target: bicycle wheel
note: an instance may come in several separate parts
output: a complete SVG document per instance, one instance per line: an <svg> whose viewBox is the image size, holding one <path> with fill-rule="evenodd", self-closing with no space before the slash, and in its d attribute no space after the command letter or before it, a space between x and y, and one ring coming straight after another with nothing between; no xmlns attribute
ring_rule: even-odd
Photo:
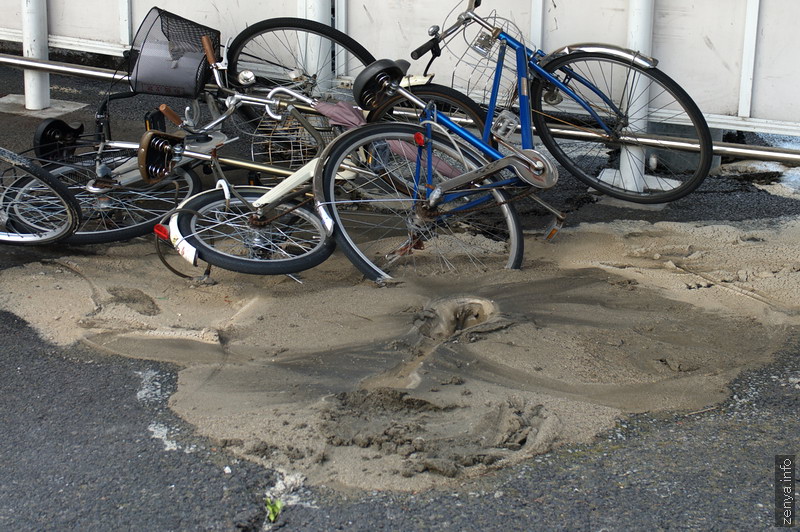
<svg viewBox="0 0 800 532"><path fill-rule="evenodd" d="M99 161L97 151L90 151L69 157L66 161L51 164L47 167L53 175L67 185L80 204L84 218L77 230L66 242L73 244L94 244L121 241L149 234L165 214L189 197L199 192L201 188L200 178L190 169L177 168L172 175L155 184L147 184L141 178L136 156L137 152L133 149L115 149L103 151Z"/></svg>
<svg viewBox="0 0 800 532"><path fill-rule="evenodd" d="M329 257L334 247L333 239L328 238L321 220L316 214L299 205L287 203L279 205L274 211L260 217L254 214L247 205L234 196L227 201L222 190L216 189L198 195L187 201L176 215L178 228L188 243L197 249L199 259L227 270L243 273L269 275L295 273L317 266ZM261 187L237 187L235 191L251 204L270 189Z"/></svg>
<svg viewBox="0 0 800 532"><path fill-rule="evenodd" d="M255 84L244 88L245 92L266 92L277 86L290 87L316 99L330 96L337 100L352 100L352 82L361 70L375 60L367 50L352 38L337 30L318 22L296 18L275 18L257 22L240 33L231 44L228 54L228 74L235 85L241 70L251 70L256 76ZM244 110L256 115L255 109L244 107Z"/></svg>
<svg viewBox="0 0 800 532"><path fill-rule="evenodd" d="M80 207L67 188L47 172L28 159L0 147L0 238L0 242L26 245L52 243L68 237L77 227L81 219Z"/></svg>
<svg viewBox="0 0 800 532"><path fill-rule="evenodd" d="M428 84L409 87L409 91L425 102L433 102L438 110L446 115L457 124L469 130L477 136L481 137L485 123L486 113L477 103L462 93L449 87L436 84ZM396 94L386 100L378 107L367 115L367 122L393 121L415 123L419 123L422 110L413 104L402 95Z"/></svg>
<svg viewBox="0 0 800 532"><path fill-rule="evenodd" d="M325 164L323 175L324 207L335 222L336 242L355 266L370 279L380 282L393 277L425 276L457 272L484 271L495 268L519 268L522 259L523 239L516 211L501 190L475 187L462 187L463 195L429 209L424 197L431 186L483 165L485 161L470 147L459 145L458 150L445 135L435 134L430 140L433 151L432 164L427 164L427 155L419 155L416 142L425 129L411 124L382 123L368 125L349 132L337 139ZM415 186L416 179L425 179L430 166L432 177L430 185ZM493 179L484 180L484 186L492 185Z"/></svg>
<svg viewBox="0 0 800 532"><path fill-rule="evenodd" d="M702 114L686 92L665 74L654 68L642 68L620 58L600 53L577 52L556 58L544 65L545 70L554 75L588 103L611 130L610 134L598 128L597 121L571 98L544 80L536 79L532 85L533 122L538 136L554 157L571 173L590 186L610 196L637 203L656 203L673 201L690 193L704 180L710 168L713 148L709 130Z"/></svg>

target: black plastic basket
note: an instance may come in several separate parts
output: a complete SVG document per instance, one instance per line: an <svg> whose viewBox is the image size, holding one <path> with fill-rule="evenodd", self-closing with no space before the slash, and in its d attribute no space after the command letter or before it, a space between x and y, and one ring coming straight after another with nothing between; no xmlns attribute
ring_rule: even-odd
<svg viewBox="0 0 800 532"><path fill-rule="evenodd" d="M200 93L209 77L210 67L205 58L201 37L206 36L210 37L217 57L220 49L220 31L201 25L154 6L148 13L137 31L129 55L129 66L128 71L131 89L138 93L195 98Z"/></svg>

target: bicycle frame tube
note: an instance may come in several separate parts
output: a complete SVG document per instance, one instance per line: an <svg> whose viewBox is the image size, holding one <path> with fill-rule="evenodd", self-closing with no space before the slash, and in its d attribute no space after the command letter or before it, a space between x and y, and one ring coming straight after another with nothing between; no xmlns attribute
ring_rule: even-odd
<svg viewBox="0 0 800 532"><path fill-rule="evenodd" d="M431 121L443 124L446 128L465 140L471 145L479 150L492 160L502 159L504 155L468 131L455 123L438 110L433 113L426 107L423 112L423 116L426 138L431 138L433 129ZM445 194L442 198L442 202L446 203L462 197L488 191L492 188L498 187L517 182L518 178L514 177L487 185L479 185L474 188ZM421 152L423 147L418 146L418 155L415 168L415 189L413 195L414 200L419 199L420 174L422 163ZM453 209L454 212L471 208L490 199L484 196ZM428 185L432 185L433 179L433 164L426 164L426 172L425 181ZM424 148L427 162L433 160L432 144L428 142Z"/></svg>
<svg viewBox="0 0 800 532"><path fill-rule="evenodd" d="M500 32L497 38L515 50L517 59L518 88L520 97L520 116L523 138L523 148L533 148L532 138L526 146L525 139L526 130L531 135L530 113L523 113L522 109L531 107L523 107L523 97L529 102L527 75L527 67L532 68L536 76L543 78L557 87L587 111L607 134L612 134L611 130L589 104L569 87L541 67L536 60L539 55L534 51L528 48L505 32ZM598 89L589 81L574 72L570 72L571 76L600 97L617 113L618 110L602 91ZM522 83L524 77L525 85Z"/></svg>
<svg viewBox="0 0 800 532"><path fill-rule="evenodd" d="M520 98L520 116L523 138L523 148L533 148L532 138L530 144L526 144L525 139L526 132L533 133L530 124L530 113L523 113L523 96L529 99L527 82L523 88L521 84L521 78L527 78L527 67L532 68L535 75L548 81L556 86L587 111L604 131L608 134L612 134L612 131L588 103L565 84L547 72L539 65L537 60L544 55L541 51L529 49L522 43L504 31L499 31L495 39L513 48L517 55L518 87ZM571 76L596 94L618 114L619 111L606 95L586 79L573 72L569 72ZM498 31L493 25L470 10L468 16L469 20L474 21L487 30L493 32ZM499 78L502 71L502 56L498 60L499 65L496 74L495 83L499 83ZM490 112L494 112L496 94L493 89L492 99L490 103ZM487 130L493 118L493 114L489 114L487 120ZM523 126L527 121L528 127Z"/></svg>
<svg viewBox="0 0 800 532"><path fill-rule="evenodd" d="M498 54L493 83L487 113L487 117L483 134L483 140L488 143L491 138L491 131L497 103L504 64L506 49L506 44L502 41Z"/></svg>

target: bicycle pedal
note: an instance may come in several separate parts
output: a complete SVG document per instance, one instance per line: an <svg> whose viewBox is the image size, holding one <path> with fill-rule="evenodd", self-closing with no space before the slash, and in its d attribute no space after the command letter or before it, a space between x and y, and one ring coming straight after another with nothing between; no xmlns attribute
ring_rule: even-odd
<svg viewBox="0 0 800 532"><path fill-rule="evenodd" d="M553 239L558 233L563 226L564 220L554 216L551 221L548 225L544 233L545 237L544 236L545 241L549 241Z"/></svg>
<svg viewBox="0 0 800 532"><path fill-rule="evenodd" d="M510 137L516 133L520 123L519 117L514 113L508 110L504 110L498 114L492 125L491 131L493 135L502 139L508 141Z"/></svg>

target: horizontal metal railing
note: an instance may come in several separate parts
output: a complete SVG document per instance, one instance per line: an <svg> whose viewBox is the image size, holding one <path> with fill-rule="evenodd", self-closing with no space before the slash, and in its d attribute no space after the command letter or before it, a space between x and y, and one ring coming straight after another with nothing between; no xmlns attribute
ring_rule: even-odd
<svg viewBox="0 0 800 532"><path fill-rule="evenodd" d="M49 60L35 59L7 54L0 54L0 66L7 66L22 69L27 69L100 80L119 81L127 81L129 78L127 74L107 69L79 65ZM713 153L717 155L735 158L775 161L793 164L800 164L800 150L794 150L786 148L765 147L723 142L715 142L713 146ZM553 131L557 136L571 138L581 138L595 136L593 133L579 130L557 129ZM698 151L700 146L694 145L685 139L676 139L684 149L691 151Z"/></svg>

